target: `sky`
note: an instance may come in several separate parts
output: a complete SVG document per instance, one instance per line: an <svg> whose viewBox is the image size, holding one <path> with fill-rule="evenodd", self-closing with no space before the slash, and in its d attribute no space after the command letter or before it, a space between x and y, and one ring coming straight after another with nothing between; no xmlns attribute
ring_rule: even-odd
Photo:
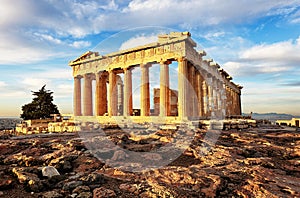
<svg viewBox="0 0 300 198"><path fill-rule="evenodd" d="M242 0L214 0L210 1L192 0L91 0L0 0L0 116L19 116L21 112L21 106L32 101L32 91L37 91L46 83L46 88L54 92L54 102L58 107L61 113L72 113L73 81L71 68L67 64L88 50L97 51L103 54L156 40L156 33L166 33L170 31L190 32L194 41L198 44L197 50L204 49L210 58L212 58L232 76L234 82L243 86L242 93L242 111L246 113L253 112L262 113L273 112L300 115L300 0L278 0L274 1L262 0L254 0L250 1Z"/></svg>

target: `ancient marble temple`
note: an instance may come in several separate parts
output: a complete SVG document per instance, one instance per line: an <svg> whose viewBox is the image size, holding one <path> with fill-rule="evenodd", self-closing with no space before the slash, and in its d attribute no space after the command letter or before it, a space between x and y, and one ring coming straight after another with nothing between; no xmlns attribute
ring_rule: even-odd
<svg viewBox="0 0 300 198"><path fill-rule="evenodd" d="M141 46L104 55L94 52L89 51L69 63L73 70L74 84L74 117L95 117L101 122L110 122L113 118L122 117L122 119L129 119L136 122L144 122L158 120L168 122L187 120L219 118L241 114L241 101L240 99L242 87L232 82L232 77L211 59L206 59L206 51L196 51L195 48L197 44L193 41L189 32L172 32L169 34L158 35L158 41ZM133 109L133 100L132 93L133 83L132 70L136 69L140 70L140 105L140 109ZM149 71L153 65L159 65L159 73L157 80L160 86L156 91L155 98L150 98L151 92L149 83ZM176 62L178 74L175 79L170 78L169 65ZM171 90L169 82L174 80L178 81L178 90ZM150 100L154 101L154 105L157 110L150 109Z"/></svg>

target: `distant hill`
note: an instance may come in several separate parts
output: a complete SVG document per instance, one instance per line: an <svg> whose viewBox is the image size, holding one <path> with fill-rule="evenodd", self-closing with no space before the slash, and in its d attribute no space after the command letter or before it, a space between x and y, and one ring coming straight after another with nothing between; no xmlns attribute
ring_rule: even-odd
<svg viewBox="0 0 300 198"><path fill-rule="evenodd" d="M275 120L289 120L293 118L294 117L298 117L300 116L295 116L290 114L286 114L270 113L262 113L264 114L256 113L252 113L252 118L255 119L259 120L262 119L274 121ZM251 115L249 114L242 114L245 115Z"/></svg>

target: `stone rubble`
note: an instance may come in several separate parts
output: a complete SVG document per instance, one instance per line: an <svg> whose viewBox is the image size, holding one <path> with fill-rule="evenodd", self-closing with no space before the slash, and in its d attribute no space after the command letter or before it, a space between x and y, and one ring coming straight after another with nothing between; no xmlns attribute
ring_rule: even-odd
<svg viewBox="0 0 300 198"><path fill-rule="evenodd" d="M112 147L107 147L103 150L96 147L92 150L85 143L91 141L75 133L66 135L60 134L51 134L41 137L36 136L28 137L11 137L7 139L0 139L0 197L38 197L53 198L68 197L81 198L104 197L300 197L300 134L296 131L290 131L270 126L272 130L261 128L252 128L241 130L233 130L221 131L215 143L205 138L207 131L198 128L193 131L195 137L192 141L190 146L176 158L172 159L168 165L153 169L137 172L126 172L126 166L139 166L139 160L130 162L127 152L116 150ZM183 142L188 140L184 135L184 131L162 130L153 131L148 135L140 129L131 133L123 133L115 129L107 129L107 134L115 145L140 153L144 160L148 160L154 164L175 156L167 156L160 153L146 152L152 149L162 148L169 141ZM100 161L97 157L96 152L105 152L111 159L120 160L119 165L125 169L114 168ZM102 137L97 138L93 133L94 146L100 145Z"/></svg>

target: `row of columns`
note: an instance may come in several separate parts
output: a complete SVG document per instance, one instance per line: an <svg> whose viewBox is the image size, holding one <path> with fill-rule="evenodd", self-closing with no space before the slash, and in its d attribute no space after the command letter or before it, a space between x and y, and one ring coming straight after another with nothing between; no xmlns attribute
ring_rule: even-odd
<svg viewBox="0 0 300 198"><path fill-rule="evenodd" d="M229 87L227 85L226 90L227 103L226 106L226 115L241 115L241 95L242 94L238 93Z"/></svg>
<svg viewBox="0 0 300 198"><path fill-rule="evenodd" d="M184 58L178 58L178 117L184 118L187 117L196 117L209 116L211 117L227 115L240 115L240 95L230 89L226 88L226 96L222 92L224 89L224 84L209 74L197 69ZM118 87L117 80L118 76L116 70L110 70L98 73L94 75L90 74L84 75L83 106L83 115L81 107L81 76L74 77L74 112L75 116L89 116L93 115L92 96L92 80L96 80L95 101L95 115L101 116L106 113L110 116L117 116L119 112L118 109ZM170 116L170 110L169 65L172 61L162 61L160 64L160 112L159 116ZM141 93L140 102L141 106L140 113L141 116L150 116L150 95L149 72L149 68L152 64L140 64L141 74ZM124 93L121 97L123 98L122 115L129 116L133 114L132 87L132 71L133 67L128 67L123 70L124 74L124 86L121 88ZM225 112L226 104L227 99L227 112ZM107 77L109 84L107 90ZM110 93L108 97L107 91Z"/></svg>
<svg viewBox="0 0 300 198"><path fill-rule="evenodd" d="M178 107L179 115L182 115L182 117L216 117L225 116L225 103L226 97L222 97L223 95L223 83L213 78L210 74L206 74L205 71L200 71L190 64L184 59L179 59L178 62L178 95L179 93L178 102Z"/></svg>

